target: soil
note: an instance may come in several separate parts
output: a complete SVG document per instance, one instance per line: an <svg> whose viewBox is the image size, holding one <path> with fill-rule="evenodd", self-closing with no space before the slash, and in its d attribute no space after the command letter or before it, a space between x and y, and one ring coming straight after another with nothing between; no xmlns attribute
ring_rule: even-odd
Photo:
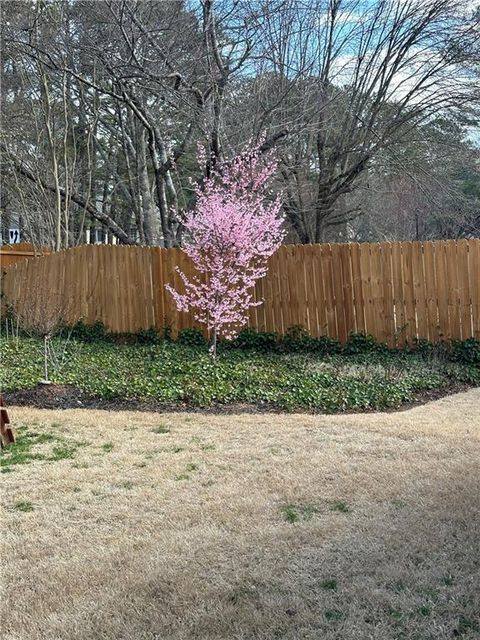
<svg viewBox="0 0 480 640"><path fill-rule="evenodd" d="M251 413L286 413L274 405L267 403L246 404L241 403L227 404L219 404L208 407L198 407L183 403L170 404L158 402L154 400L142 400L118 398L107 400L86 394L74 386L53 384L49 385L39 384L32 388L2 393L6 406L27 406L46 409L67 409L76 408L99 409L111 411L122 411L126 410L160 412L184 412L226 414ZM454 383L447 388L423 391L418 393L412 402L405 403L398 407L382 409L382 412L402 411L431 401L469 389L471 385L459 383ZM348 411L343 413L364 413L379 412L375 408L359 411ZM306 409L298 412L305 413L315 413Z"/></svg>

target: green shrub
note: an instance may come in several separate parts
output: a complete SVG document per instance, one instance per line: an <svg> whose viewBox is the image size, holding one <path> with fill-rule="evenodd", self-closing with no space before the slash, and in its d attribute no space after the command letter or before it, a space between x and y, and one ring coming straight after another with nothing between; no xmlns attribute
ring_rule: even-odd
<svg viewBox="0 0 480 640"><path fill-rule="evenodd" d="M407 348L407 350L420 354L425 358L456 362L473 367L480 367L480 341L472 337L463 341L457 340L449 342L445 341L434 343L424 339L416 340L412 346Z"/></svg>
<svg viewBox="0 0 480 640"><path fill-rule="evenodd" d="M204 346L208 343L201 330L197 328L182 329L178 334L177 341L180 344L193 347L198 346Z"/></svg>
<svg viewBox="0 0 480 640"><path fill-rule="evenodd" d="M348 355L383 351L387 351L388 347L378 342L375 337L369 334L359 333L351 333L343 348L343 352Z"/></svg>
<svg viewBox="0 0 480 640"><path fill-rule="evenodd" d="M327 355L331 355L340 353L342 349L339 341L333 338L326 336L320 336L320 337L310 339L312 340L311 344L314 352L318 354Z"/></svg>
<svg viewBox="0 0 480 640"><path fill-rule="evenodd" d="M70 327L65 327L66 331L70 334L71 338L87 343L104 342L108 342L118 344L159 344L163 338L153 327L145 330L141 330L135 333L131 332L108 332L102 321L98 321L91 325L87 325L81 321Z"/></svg>
<svg viewBox="0 0 480 640"><path fill-rule="evenodd" d="M463 341L455 341L452 345L452 359L463 364L476 366L480 366L480 341L473 338L470 338Z"/></svg>
<svg viewBox="0 0 480 640"><path fill-rule="evenodd" d="M341 352L341 346L338 340L331 338L327 336L315 337L310 336L307 330L301 325L295 325L288 328L285 334L280 340L281 350L285 352L298 353L309 353L323 355L332 355Z"/></svg>
<svg viewBox="0 0 480 640"><path fill-rule="evenodd" d="M406 350L414 351L421 354L425 356L430 356L436 351L438 352L439 345L435 345L435 344L425 339L414 339L413 344L410 346L407 345Z"/></svg>
<svg viewBox="0 0 480 640"><path fill-rule="evenodd" d="M108 334L104 325L101 321L97 321L92 325L88 325L80 321L70 328L70 333L71 337L77 340L88 343L93 343L99 341L104 341L109 339Z"/></svg>
<svg viewBox="0 0 480 640"><path fill-rule="evenodd" d="M426 339L420 338L422 339L415 339L411 345L407 346L405 350L414 352L421 355L427 359L431 359L452 360L452 343L445 341L434 343Z"/></svg>
<svg viewBox="0 0 480 640"><path fill-rule="evenodd" d="M232 343L232 346L242 349L253 349L259 351L275 351L278 346L278 334L274 332L259 332L251 328L247 328L239 332L239 333Z"/></svg>
<svg viewBox="0 0 480 640"><path fill-rule="evenodd" d="M172 329L171 324L167 323L169 322L164 322L164 323L162 331L162 337L166 340L171 340L172 338Z"/></svg>
<svg viewBox="0 0 480 640"><path fill-rule="evenodd" d="M284 350L292 352L304 352L309 350L313 339L302 325L293 325L295 326L288 327L282 339L282 346Z"/></svg>
<svg viewBox="0 0 480 640"><path fill-rule="evenodd" d="M135 340L139 344L157 344L161 343L162 339L163 339L161 335L153 327L146 330L142 330L134 334L131 334Z"/></svg>

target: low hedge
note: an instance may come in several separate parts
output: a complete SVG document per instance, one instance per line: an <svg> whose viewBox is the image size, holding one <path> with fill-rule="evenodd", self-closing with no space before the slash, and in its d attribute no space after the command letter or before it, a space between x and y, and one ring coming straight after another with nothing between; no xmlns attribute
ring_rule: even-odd
<svg viewBox="0 0 480 640"><path fill-rule="evenodd" d="M397 353L400 348L391 348L379 342L371 334L351 333L345 344L341 345L339 341L328 336L314 337L309 335L306 329L299 325L289 327L284 335L274 332L261 332L251 328L242 329L233 341L220 341L219 352L239 349L264 353L298 353L328 355L342 354L351 355L374 353ZM171 329L167 326L160 332L153 328L135 333L109 333L100 321L90 326L80 322L72 327L65 327L63 334L87 343L102 342L117 344L135 344L152 345L171 340ZM480 341L472 338L462 341L432 343L425 340L420 340L404 347L403 351L420 353L424 356L441 358L474 366L480 366ZM179 331L176 341L178 344L207 350L208 343L202 331L196 328L190 328Z"/></svg>

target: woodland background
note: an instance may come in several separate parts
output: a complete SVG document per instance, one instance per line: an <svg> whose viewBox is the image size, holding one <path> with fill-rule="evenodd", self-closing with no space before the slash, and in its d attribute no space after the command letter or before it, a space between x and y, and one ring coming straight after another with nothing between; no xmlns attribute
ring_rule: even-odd
<svg viewBox="0 0 480 640"><path fill-rule="evenodd" d="M477 122L480 114L480 10L469 0L241 0L141 0L12 0L2 3L1 189L2 238L13 225L22 229L22 239L59 249L95 241L170 246L182 245L182 213L193 205L193 183L208 175L214 165L228 159L252 139L265 135L263 150L275 149L280 161L274 189L282 192L290 243L417 240L480 236L480 136ZM207 161L200 167L195 158L198 142L207 148Z"/></svg>

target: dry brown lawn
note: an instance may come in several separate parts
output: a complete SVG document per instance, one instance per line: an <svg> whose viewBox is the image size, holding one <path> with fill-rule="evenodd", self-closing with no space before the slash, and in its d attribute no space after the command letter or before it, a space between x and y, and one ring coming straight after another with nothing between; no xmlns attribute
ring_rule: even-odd
<svg viewBox="0 0 480 640"><path fill-rule="evenodd" d="M2 565L3 640L87 640L274 639L471 639L480 637L479 595L480 393L479 388L403 412L345 416L164 414L75 410L57 411L11 408L11 421L38 433L59 434L65 443L84 441L71 458L12 465L12 472L3 474ZM36 445L44 454L51 443Z"/></svg>

